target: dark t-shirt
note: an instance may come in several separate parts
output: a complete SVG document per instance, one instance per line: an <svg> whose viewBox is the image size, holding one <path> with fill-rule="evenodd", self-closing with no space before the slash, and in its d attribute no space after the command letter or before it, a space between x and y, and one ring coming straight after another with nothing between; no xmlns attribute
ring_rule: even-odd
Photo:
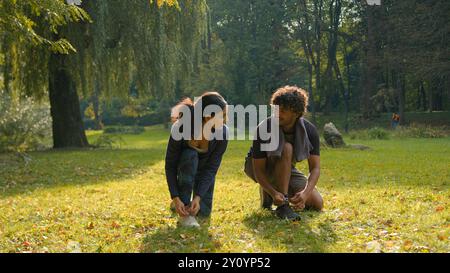
<svg viewBox="0 0 450 273"><path fill-rule="evenodd" d="M316 128L312 123L305 119L304 118L304 122L308 138L313 147L313 148L310 152L311 155L315 155L320 156L320 139L319 134ZM249 151L248 156L257 159L266 158L267 156L267 152L263 151L261 151L261 143L269 143L269 139L268 141L264 141L260 139L259 134L257 134L257 136L255 140L253 140L253 144ZM287 137L287 141L290 142L289 137ZM257 132L259 132L259 128L257 128Z"/></svg>

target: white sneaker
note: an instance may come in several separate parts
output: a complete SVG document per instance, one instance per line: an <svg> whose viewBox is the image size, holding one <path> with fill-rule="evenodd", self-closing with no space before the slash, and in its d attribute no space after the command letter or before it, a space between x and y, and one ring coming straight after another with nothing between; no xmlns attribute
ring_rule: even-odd
<svg viewBox="0 0 450 273"><path fill-rule="evenodd" d="M187 216L185 217L180 217L180 219L179 221L181 226L186 227L192 227L199 228L200 226L195 217L191 216Z"/></svg>

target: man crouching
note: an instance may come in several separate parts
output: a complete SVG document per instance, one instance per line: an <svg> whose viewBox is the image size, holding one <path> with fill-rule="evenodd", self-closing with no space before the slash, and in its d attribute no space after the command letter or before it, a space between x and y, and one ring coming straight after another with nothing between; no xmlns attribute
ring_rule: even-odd
<svg viewBox="0 0 450 273"><path fill-rule="evenodd" d="M261 137L261 129L271 133L271 116L259 124L252 146L246 158L244 171L251 178L260 185L261 207L272 210L272 204L276 205L276 214L280 219L300 220L299 214L295 212L293 208L301 210L308 209L322 210L323 200L316 187L320 174L320 141L318 132L315 126L303 117L306 112L308 101L308 94L303 90L294 86L288 86L278 89L271 98L271 104L277 106L278 110L275 114L279 119L279 135L277 149L273 151L262 151L261 144L269 143ZM301 172L295 168L295 163L308 159L309 171L309 178Z"/></svg>

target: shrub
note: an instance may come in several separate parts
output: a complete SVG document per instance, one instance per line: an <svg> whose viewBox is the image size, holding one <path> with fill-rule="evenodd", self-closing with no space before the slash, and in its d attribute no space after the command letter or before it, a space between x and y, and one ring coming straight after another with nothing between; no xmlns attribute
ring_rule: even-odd
<svg viewBox="0 0 450 273"><path fill-rule="evenodd" d="M25 98L18 100L14 100L8 95L1 91L0 92L0 152L23 152L31 150L35 150L46 147L45 142L51 138L51 127L50 106L40 104L31 98Z"/></svg>
<svg viewBox="0 0 450 273"><path fill-rule="evenodd" d="M394 131L394 137L407 138L441 138L450 136L450 128L445 126L438 127L434 127L415 124L411 124L413 125L406 127L402 126L397 128L398 129Z"/></svg>
<svg viewBox="0 0 450 273"><path fill-rule="evenodd" d="M140 134L144 132L145 130L145 128L141 126L109 126L104 129L104 134Z"/></svg>
<svg viewBox="0 0 450 273"><path fill-rule="evenodd" d="M368 132L369 139L380 139L382 140L389 139L389 133L384 129L377 127L376 127L369 129Z"/></svg>
<svg viewBox="0 0 450 273"><path fill-rule="evenodd" d="M374 127L374 128L363 130L351 131L349 134L350 139L354 140L355 139L360 139L364 140L373 139L377 139L384 140L389 139L390 135L388 131L384 129L378 127Z"/></svg>
<svg viewBox="0 0 450 273"><path fill-rule="evenodd" d="M123 143L124 145L124 141L120 136L116 135L109 135L101 134L93 144L94 147L99 148L111 148L109 149L116 148L114 147L120 148Z"/></svg>

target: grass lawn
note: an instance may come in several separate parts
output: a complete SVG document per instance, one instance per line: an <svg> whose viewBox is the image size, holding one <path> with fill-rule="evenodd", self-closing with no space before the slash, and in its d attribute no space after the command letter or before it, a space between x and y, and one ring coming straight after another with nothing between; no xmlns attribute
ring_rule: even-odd
<svg viewBox="0 0 450 273"><path fill-rule="evenodd" d="M176 227L177 218L169 211L169 197L164 172L164 158L168 132L157 126L148 128L145 134L122 136L126 143L119 149L73 150L39 152L31 153L33 159L27 165L9 155L0 155L0 252L67 252L72 251L95 252L365 252L372 251L395 252L449 252L450 218L449 210L450 190L450 138L438 139L398 139L371 141L348 141L369 145L373 150L363 151L346 149L322 150L322 172L318 187L325 200L324 212L304 212L302 222L292 223L278 220L268 212L259 209L258 186L245 177L242 164L251 142L231 141L217 178L213 214L209 222L203 221L201 230L191 230ZM100 132L88 132L91 142ZM306 172L306 164L302 163L298 167Z"/></svg>

